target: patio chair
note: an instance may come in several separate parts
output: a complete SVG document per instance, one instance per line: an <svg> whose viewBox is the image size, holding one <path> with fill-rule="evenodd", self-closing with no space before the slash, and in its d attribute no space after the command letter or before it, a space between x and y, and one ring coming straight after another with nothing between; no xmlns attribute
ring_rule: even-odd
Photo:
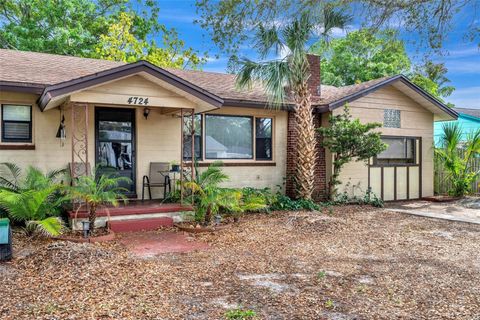
<svg viewBox="0 0 480 320"><path fill-rule="evenodd" d="M150 165L149 176L143 176L142 197L142 202L144 199L145 188L148 188L149 199L152 199L151 190L152 187L164 188L163 200L166 198L167 188L169 193L171 190L171 180L169 175L170 169L170 164L167 162L151 162Z"/></svg>

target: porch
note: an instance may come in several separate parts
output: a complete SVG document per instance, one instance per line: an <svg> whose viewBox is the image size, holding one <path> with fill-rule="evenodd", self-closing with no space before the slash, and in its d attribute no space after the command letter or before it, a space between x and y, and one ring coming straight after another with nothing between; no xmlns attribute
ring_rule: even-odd
<svg viewBox="0 0 480 320"><path fill-rule="evenodd" d="M195 114L217 109L220 105L219 99L170 73L143 62L126 65L55 87L45 92L39 100L39 106L44 114L52 114L54 119L55 109L60 112L57 136L61 142L62 151L53 162L62 162L68 165L73 181L79 176L89 174L95 167L101 173L108 171L130 179L131 183L124 186L128 191L127 196L132 199L140 199L143 192L143 177L151 175L150 164L156 162L179 165L180 169L172 178L174 187L176 182L194 174L192 156L195 149L195 129L193 125ZM164 194L163 188L153 188L152 199L162 198ZM190 158L188 164L184 160L185 155Z"/></svg>

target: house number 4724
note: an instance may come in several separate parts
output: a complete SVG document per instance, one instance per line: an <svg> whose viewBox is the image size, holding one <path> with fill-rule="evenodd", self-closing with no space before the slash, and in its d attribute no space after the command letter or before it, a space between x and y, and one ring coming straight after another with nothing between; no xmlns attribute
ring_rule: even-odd
<svg viewBox="0 0 480 320"><path fill-rule="evenodd" d="M127 101L129 105L130 104L147 105L148 105L149 101L149 98L139 97L129 97Z"/></svg>

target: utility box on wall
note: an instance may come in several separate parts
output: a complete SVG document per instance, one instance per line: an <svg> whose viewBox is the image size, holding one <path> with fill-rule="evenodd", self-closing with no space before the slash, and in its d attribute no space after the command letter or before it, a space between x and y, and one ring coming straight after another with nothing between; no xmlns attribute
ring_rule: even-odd
<svg viewBox="0 0 480 320"><path fill-rule="evenodd" d="M11 259L12 257L12 232L10 227L10 223L9 219L5 218L1 219L0 220L0 261L6 261Z"/></svg>

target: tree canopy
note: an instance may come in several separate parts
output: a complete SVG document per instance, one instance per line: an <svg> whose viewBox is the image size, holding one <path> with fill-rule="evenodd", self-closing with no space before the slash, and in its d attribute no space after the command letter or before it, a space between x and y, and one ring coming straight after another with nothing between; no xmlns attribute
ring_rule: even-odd
<svg viewBox="0 0 480 320"><path fill-rule="evenodd" d="M197 22L210 33L212 39L220 49L230 54L236 53L245 42L249 41L251 32L259 22L283 23L288 20L298 17L304 12L310 12L320 5L327 5L336 7L343 12L348 12L355 16L361 23L362 28L372 28L372 30L380 30L395 27L401 28L410 33L418 35L418 45L426 46L436 50L441 50L448 33L452 29L454 20L459 14L468 10L472 18L464 32L465 39L480 45L480 27L478 21L480 3L476 0L392 0L388 1L368 0L326 0L322 1L308 0L291 1L287 0L266 0L248 1L226 0L196 0L197 11L201 17Z"/></svg>
<svg viewBox="0 0 480 320"><path fill-rule="evenodd" d="M87 0L1 0L0 5L0 48L68 55L83 57L93 57L128 62L145 59L161 66L176 67L199 67L204 61L196 51L191 48L187 48L174 29L170 29L158 21L159 8L153 0L99 0L95 1ZM160 47L152 39L157 38L164 40Z"/></svg>
<svg viewBox="0 0 480 320"><path fill-rule="evenodd" d="M443 64L437 64L426 59L422 64L412 67L412 62L408 56L403 42L397 38L395 30L388 30L375 34L368 28L348 33L346 37L334 39L328 42L320 41L312 46L311 51L322 56L321 70L322 74L322 83L337 86L346 86L387 76L402 74L409 76L413 82L437 98L442 99L448 96L453 92L454 88L448 85L449 80L445 75L447 70Z"/></svg>

